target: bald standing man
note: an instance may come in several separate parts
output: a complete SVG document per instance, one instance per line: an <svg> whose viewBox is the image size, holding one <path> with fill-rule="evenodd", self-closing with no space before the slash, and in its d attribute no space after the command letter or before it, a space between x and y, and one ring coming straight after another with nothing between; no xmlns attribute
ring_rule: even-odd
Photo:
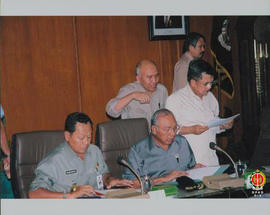
<svg viewBox="0 0 270 215"><path fill-rule="evenodd" d="M135 81L124 86L120 89L117 96L108 102L106 108L106 112L111 116L115 118L121 116L122 119L133 118L146 118L150 126L151 115L152 116L154 112L162 108L164 108L166 100L168 96L168 92L165 86L159 83L159 73L156 64L150 60L144 59L139 62L136 66L136 81Z"/></svg>

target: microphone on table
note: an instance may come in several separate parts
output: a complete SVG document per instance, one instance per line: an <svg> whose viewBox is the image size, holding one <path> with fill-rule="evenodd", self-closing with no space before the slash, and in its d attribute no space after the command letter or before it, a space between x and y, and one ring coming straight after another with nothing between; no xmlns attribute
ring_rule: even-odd
<svg viewBox="0 0 270 215"><path fill-rule="evenodd" d="M121 165L126 166L136 177L139 181L140 182L141 190L141 194L144 195L144 190L142 181L140 177L135 171L129 164L128 162L124 160L122 156L119 156L117 159L117 163Z"/></svg>
<svg viewBox="0 0 270 215"><path fill-rule="evenodd" d="M233 160L229 155L230 154L228 154L222 149L213 142L210 142L209 147L213 150L217 150L223 152L231 161L234 167L235 172L236 176L237 179L239 176L235 162Z"/></svg>

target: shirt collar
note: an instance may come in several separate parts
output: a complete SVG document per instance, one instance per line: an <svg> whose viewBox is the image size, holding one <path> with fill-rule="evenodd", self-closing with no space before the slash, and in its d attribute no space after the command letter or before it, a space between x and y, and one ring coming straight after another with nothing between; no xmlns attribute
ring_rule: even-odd
<svg viewBox="0 0 270 215"><path fill-rule="evenodd" d="M72 149L67 141L64 142L64 147L68 155L67 156L71 158L76 158L80 159L80 158L77 154L77 153L72 150L74 149ZM90 144L86 152L85 153L84 161L86 158L88 153L87 153L90 147Z"/></svg>
<svg viewBox="0 0 270 215"><path fill-rule="evenodd" d="M189 84L189 82L186 86L189 96L196 99L201 101L202 100L203 100L205 96L204 95L202 99L194 93Z"/></svg>
<svg viewBox="0 0 270 215"><path fill-rule="evenodd" d="M149 149L150 151L157 146L156 145L154 138L153 137L152 131L148 137L149 139Z"/></svg>
<svg viewBox="0 0 270 215"><path fill-rule="evenodd" d="M78 155L72 150L72 149L67 141L65 141L64 144L64 148L68 155L67 156L69 157L73 157Z"/></svg>
<svg viewBox="0 0 270 215"><path fill-rule="evenodd" d="M141 90L146 91L145 88L141 85L142 84L137 81L133 82L137 85L138 90Z"/></svg>
<svg viewBox="0 0 270 215"><path fill-rule="evenodd" d="M143 90L141 91L147 92L147 90L137 81L133 82L136 84L138 89L136 90ZM152 95L157 93L158 89L159 91L158 85L159 87L159 83L158 82L156 90L152 93Z"/></svg>
<svg viewBox="0 0 270 215"><path fill-rule="evenodd" d="M155 141L152 133L150 133L149 137L148 135L149 141L149 151L153 150L155 148L159 148L163 150L164 151L166 151L161 148L161 147L157 145ZM173 142L170 146L169 144L169 148L168 151L174 143L175 142L175 138Z"/></svg>
<svg viewBox="0 0 270 215"><path fill-rule="evenodd" d="M184 54L189 61L193 60L194 58L189 52L188 50L187 52L184 53L186 54Z"/></svg>

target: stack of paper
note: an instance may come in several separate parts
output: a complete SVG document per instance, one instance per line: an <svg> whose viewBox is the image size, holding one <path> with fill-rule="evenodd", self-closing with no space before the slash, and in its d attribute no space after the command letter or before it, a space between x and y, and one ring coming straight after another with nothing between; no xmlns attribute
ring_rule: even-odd
<svg viewBox="0 0 270 215"><path fill-rule="evenodd" d="M208 122L207 125L209 128L219 126L229 122L233 120L239 116L241 115L239 114L237 114L231 117L225 118L220 118L218 117Z"/></svg>

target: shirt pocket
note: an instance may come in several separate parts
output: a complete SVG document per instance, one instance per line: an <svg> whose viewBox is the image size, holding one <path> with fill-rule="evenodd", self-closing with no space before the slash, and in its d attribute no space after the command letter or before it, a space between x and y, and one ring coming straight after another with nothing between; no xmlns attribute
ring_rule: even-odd
<svg viewBox="0 0 270 215"><path fill-rule="evenodd" d="M72 186L72 184L76 183L77 182L78 174L79 174L77 169L71 169L69 170L65 170L62 178L61 179L61 183L65 185Z"/></svg>
<svg viewBox="0 0 270 215"><path fill-rule="evenodd" d="M70 190L73 184L77 184L78 172L78 170L76 169L69 169L71 170L67 170L61 171L60 177L59 175L56 180L53 180L53 182L52 187L54 191L59 192L70 192Z"/></svg>

